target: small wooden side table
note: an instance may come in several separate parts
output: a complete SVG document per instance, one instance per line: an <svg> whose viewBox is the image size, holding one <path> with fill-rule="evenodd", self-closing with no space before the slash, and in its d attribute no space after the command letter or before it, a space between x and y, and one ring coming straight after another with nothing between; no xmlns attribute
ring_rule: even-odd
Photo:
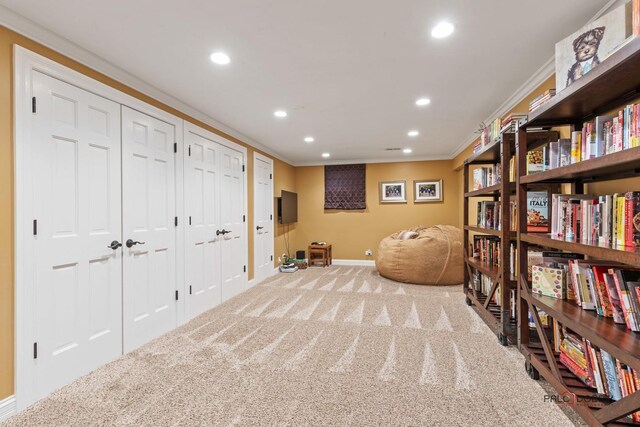
<svg viewBox="0 0 640 427"><path fill-rule="evenodd" d="M329 244L325 245L308 245L309 261L309 266L313 265L321 262L323 267L328 266L332 264L332 245Z"/></svg>

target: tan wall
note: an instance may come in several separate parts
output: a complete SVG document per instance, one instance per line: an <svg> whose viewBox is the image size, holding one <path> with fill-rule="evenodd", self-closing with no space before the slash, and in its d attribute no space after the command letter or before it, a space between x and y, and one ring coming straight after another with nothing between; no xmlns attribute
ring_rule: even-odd
<svg viewBox="0 0 640 427"><path fill-rule="evenodd" d="M13 270L14 260L13 247L14 243L13 228L13 135L12 131L13 115L13 45L17 44L46 57L163 110L248 148L247 155L248 205L247 209L249 230L248 239L248 267L249 279L253 278L253 153L252 147L233 137L217 130L151 98L16 33L0 25L0 247L0 400L13 394L14 362L14 334L14 297ZM275 159L274 166L274 179L279 180L278 174L284 174L285 178L281 179L283 188L295 188L293 181L293 167Z"/></svg>
<svg viewBox="0 0 640 427"><path fill-rule="evenodd" d="M364 255L365 249L372 249L375 255L379 241L384 237L396 231L418 225L450 224L460 226L456 212L460 210L461 195L456 174L452 169L452 162L448 161L434 161L367 164L366 175L367 209L363 211L324 211L324 170L322 166L296 168L296 183L299 201L299 220L296 231L296 249L307 249L308 244L313 241L325 241L333 245L333 254L335 259L374 259ZM422 179L443 179L443 189L444 201L440 203L413 203L413 181ZM379 204L378 182L406 179L408 203L404 204Z"/></svg>
<svg viewBox="0 0 640 427"><path fill-rule="evenodd" d="M295 257L297 229L297 224L283 225L277 223L277 212L276 197L280 197L282 190L297 192L296 171L297 169L281 161L274 161L274 213L275 235L274 265L278 266L278 257L287 252L285 242L286 232L288 232L288 240L290 248L289 256ZM302 203L299 199L299 205Z"/></svg>

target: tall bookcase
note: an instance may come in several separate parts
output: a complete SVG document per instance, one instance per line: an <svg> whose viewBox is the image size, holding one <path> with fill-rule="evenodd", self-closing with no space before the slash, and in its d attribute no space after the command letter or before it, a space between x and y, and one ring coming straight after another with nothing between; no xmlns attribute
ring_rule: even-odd
<svg viewBox="0 0 640 427"><path fill-rule="evenodd" d="M625 326L614 323L612 319L598 316L592 311L584 310L571 302L533 294L527 279L528 262L527 249L531 245L583 254L588 258L627 264L634 268L640 268L640 248L608 246L564 241L547 234L528 233L521 225L517 232L519 276L518 281L518 345L526 360L525 368L531 377L536 379L541 374L556 390L560 396L584 397L574 408L589 425L638 425L625 416L640 409L640 390L616 402L597 394L595 390L586 386L559 362L559 357L546 333L539 316L541 311L640 373L640 333L630 331ZM517 168L517 201L521 207L526 201L526 194L535 184L570 184L572 194L583 194L587 183L640 176L640 147L633 148L531 175L526 174L526 153L538 145L525 130L530 127L569 125L574 130L581 130L582 123L640 97L640 39L634 39L587 74L530 115L526 121L521 122L517 134L516 148ZM526 224L526 210L519 209L519 224ZM529 327L529 311L536 325L534 333Z"/></svg>
<svg viewBox="0 0 640 427"><path fill-rule="evenodd" d="M517 286L516 278L510 270L510 243L516 241L516 232L511 230L510 205L511 198L516 194L516 182L509 182L511 164L510 160L515 154L515 146L516 134L506 132L464 161L464 232L465 264L464 279L467 304L476 306L479 314L484 321L497 336L502 345L516 344L517 318L511 314L512 292ZM483 228L476 221L470 222L469 213L470 207L475 207L479 199L502 200L500 207L501 225L499 230ZM499 266L490 265L475 258L471 252L471 236L476 234L496 236L500 241L501 246ZM499 164L501 179L498 184L475 190L469 188L472 169L477 166ZM492 285L488 292L484 294L475 289L473 282L474 270L490 278ZM557 132L530 132L529 137L538 144L548 143L558 136ZM497 293L499 297L497 303L493 299Z"/></svg>
<svg viewBox="0 0 640 427"><path fill-rule="evenodd" d="M508 251L502 250L500 254L500 266L489 265L475 259L470 252L471 234L484 234L499 237L502 247L508 246L510 241L515 238L515 233L511 231L509 209L509 201L511 196L515 191L515 183L509 183L510 156L514 154L514 134L504 134L464 161L464 236L465 258L466 265L464 279L467 304L476 306L480 315L485 322L498 337L502 345L507 345L509 337L513 340L515 329L515 320L510 315L510 299L511 289L515 288L515 278L509 275L509 256ZM478 199L487 197L496 200L504 200L500 207L502 222L501 230L486 229L477 224L470 224L469 219L469 209ZM500 163L502 180L499 184L476 190L470 191L469 186L471 171L474 166L492 165ZM472 282L475 270L491 278L492 286L488 294L483 294L476 290ZM500 297L499 304L494 303L494 297L498 291Z"/></svg>

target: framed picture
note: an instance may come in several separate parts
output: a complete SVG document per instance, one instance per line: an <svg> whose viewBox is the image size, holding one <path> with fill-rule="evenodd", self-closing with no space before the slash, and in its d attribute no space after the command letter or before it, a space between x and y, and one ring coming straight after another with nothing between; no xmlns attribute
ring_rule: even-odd
<svg viewBox="0 0 640 427"><path fill-rule="evenodd" d="M388 182L380 182L380 203L406 203L406 181L390 181Z"/></svg>
<svg viewBox="0 0 640 427"><path fill-rule="evenodd" d="M418 180L414 181L414 203L431 202L443 202L442 185L442 179L438 180Z"/></svg>

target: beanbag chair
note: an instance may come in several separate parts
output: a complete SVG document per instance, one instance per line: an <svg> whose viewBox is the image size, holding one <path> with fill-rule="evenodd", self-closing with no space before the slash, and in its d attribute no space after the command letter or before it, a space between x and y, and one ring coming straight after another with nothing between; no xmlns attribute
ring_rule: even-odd
<svg viewBox="0 0 640 427"><path fill-rule="evenodd" d="M439 225L428 228L417 227L395 233L385 238L380 242L375 258L376 268L382 276L400 282L428 285L448 285L461 284L463 280L464 259L463 254L463 232L459 228L445 225Z"/></svg>

